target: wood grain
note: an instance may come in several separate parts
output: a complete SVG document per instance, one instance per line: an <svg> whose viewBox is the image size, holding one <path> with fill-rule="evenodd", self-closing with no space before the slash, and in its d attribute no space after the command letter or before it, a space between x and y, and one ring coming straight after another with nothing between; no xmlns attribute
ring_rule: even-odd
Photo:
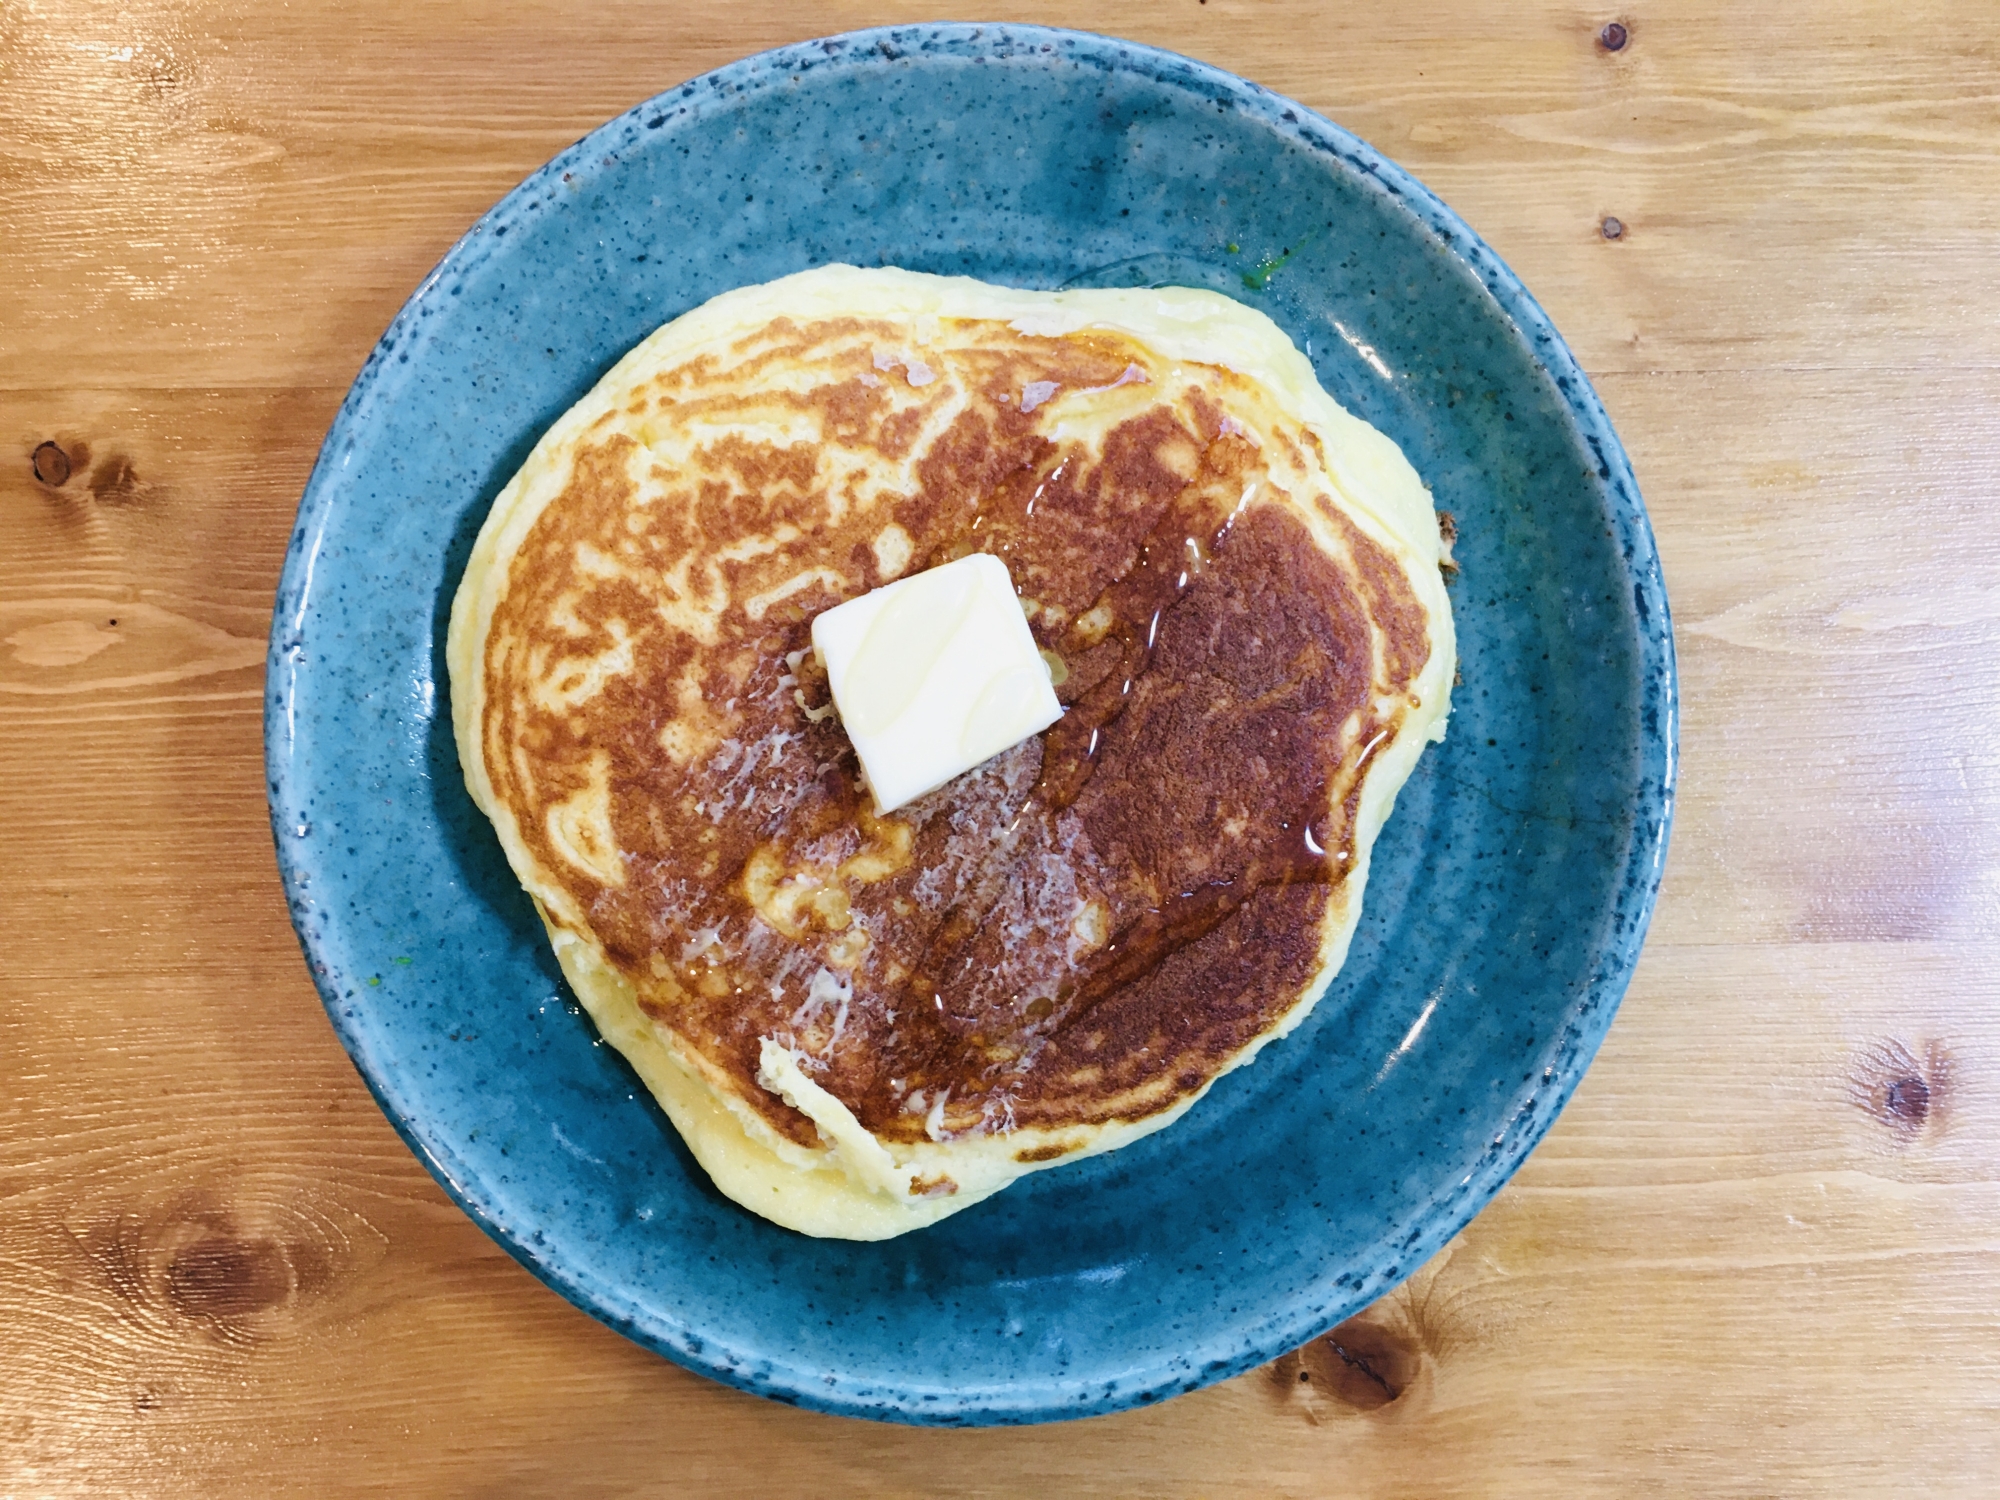
<svg viewBox="0 0 2000 1500"><path fill-rule="evenodd" d="M1684 779L1671 866L1652 940L1619 1022L1567 1114L1493 1206L1413 1281L1335 1335L1256 1374L1149 1411L1027 1432L925 1433L810 1416L721 1390L642 1352L544 1291L450 1206L380 1117L322 1018L284 915L263 814L259 735L262 637L297 495L346 384L404 297L475 216L554 151L636 100L747 51L927 10L855 3L358 3L289 7L20 0L0 7L0 1126L0 1496L535 1495L1978 1495L2000 1469L2000 410L2000 12L1943 0L1582 5L1443 0L1412 9L1261 0L989 5L991 16L1087 26L1188 52L1303 100L1377 143L1441 192L1523 274L1591 371L1631 450L1665 554L1684 676ZM60 487L36 479L33 454L54 441L74 463Z"/></svg>

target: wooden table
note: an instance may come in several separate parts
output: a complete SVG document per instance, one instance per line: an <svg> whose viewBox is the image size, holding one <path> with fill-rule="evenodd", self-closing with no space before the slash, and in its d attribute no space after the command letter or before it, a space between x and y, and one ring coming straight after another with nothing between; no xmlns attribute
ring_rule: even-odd
<svg viewBox="0 0 2000 1500"><path fill-rule="evenodd" d="M284 913L265 822L258 718L267 615L297 497L343 391L391 315L456 235L528 171L593 125L687 76L776 43L928 12L920 6L775 0L233 6L193 0L6 0L0 28L0 1496L89 1495L1756 1495L1991 1494L2000 1472L2000 242L2000 11L1942 0L1638 0L1622 11L1543 0L1440 0L1400 8L1267 0L984 5L987 14L1088 26L1189 52L1309 103L1401 160L1453 204L1519 271L1575 346L1626 438L1658 530L1679 625L1685 774L1672 861L1650 944L1616 1027L1566 1115L1499 1200L1414 1280L1327 1341L1240 1380L1144 1412L1031 1431L912 1431L808 1415L718 1388L638 1349L535 1283L447 1202L378 1113L324 1021Z"/></svg>

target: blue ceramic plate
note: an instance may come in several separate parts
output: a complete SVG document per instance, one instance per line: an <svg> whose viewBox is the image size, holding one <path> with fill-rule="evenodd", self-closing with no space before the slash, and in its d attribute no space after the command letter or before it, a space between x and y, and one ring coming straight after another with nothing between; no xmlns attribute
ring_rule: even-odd
<svg viewBox="0 0 2000 1500"><path fill-rule="evenodd" d="M455 1200L530 1270L586 1311L686 1366L761 1395L835 1412L925 1423L1017 1423L1105 1412L1180 1393L1275 1358L1383 1294L1461 1228L1509 1176L1554 1118L1604 1035L1638 953L1665 855L1674 767L1674 675L1667 607L1648 524L1617 438L1573 358L1518 281L1449 209L1363 143L1299 106L1199 63L1101 37L1029 28L945 26L863 32L744 60L665 94L591 134L513 191L446 256L380 340L335 422L303 500L272 627L266 733L272 817L292 914L334 1026L389 1117ZM655 326L727 289L833 261L963 274L1026 287L1174 284L1215 288L1269 313L1309 354L1332 395L1398 441L1461 527L1454 598L1464 667L1448 740L1425 755L1381 841L1353 955L1307 1024L1166 1131L1113 1155L1033 1177L943 1224L881 1245L811 1241L747 1214L716 1194L645 1091L570 1000L529 904L462 786L442 687L447 606L488 505L546 426Z"/></svg>

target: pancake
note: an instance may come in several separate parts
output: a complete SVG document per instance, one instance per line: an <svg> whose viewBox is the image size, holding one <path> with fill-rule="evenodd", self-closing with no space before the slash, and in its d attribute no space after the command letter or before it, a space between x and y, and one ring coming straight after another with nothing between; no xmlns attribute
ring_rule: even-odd
<svg viewBox="0 0 2000 1500"><path fill-rule="evenodd" d="M601 1033L628 1058L722 1193L806 1234L876 1240L939 1220L1037 1170L1121 1146L1175 1121L1221 1076L1300 1023L1343 960L1358 916L1374 839L1425 742L1442 737L1455 656L1436 514L1424 485L1391 441L1335 404L1276 325L1223 296L1190 290L1021 292L960 279L833 266L725 294L658 330L550 429L493 504L454 602L448 645L454 724L467 783L541 914L564 972ZM978 550L1005 561L1066 712L1051 728L885 817L876 813L809 647L814 615L887 582Z"/></svg>

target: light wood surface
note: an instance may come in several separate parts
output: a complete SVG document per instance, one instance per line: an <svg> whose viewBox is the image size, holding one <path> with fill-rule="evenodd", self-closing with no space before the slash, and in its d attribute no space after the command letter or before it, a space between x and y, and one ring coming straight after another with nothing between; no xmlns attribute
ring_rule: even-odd
<svg viewBox="0 0 2000 1500"><path fill-rule="evenodd" d="M1684 676L1684 783L1670 869L1650 944L1617 1024L1564 1119L1491 1208L1414 1280L1340 1333L1269 1369L1155 1409L1056 1428L962 1433L905 1430L803 1414L716 1387L643 1352L543 1290L451 1206L385 1124L325 1023L286 920L262 806L258 693L269 605L299 491L340 397L381 328L454 237L524 174L601 120L694 73L786 40L935 13L915 6L773 0L508 4L0 0L0 1496L723 1496L1990 1495L2000 1471L2000 143L2000 10L1951 0L1638 0L1622 9L1472 0L1395 7L1269 0L984 5L986 15L1083 26L1184 50L1302 100L1371 140L1436 188L1523 274L1594 377L1629 447L1665 553ZM34 477L40 444L60 444L76 471L59 487Z"/></svg>

